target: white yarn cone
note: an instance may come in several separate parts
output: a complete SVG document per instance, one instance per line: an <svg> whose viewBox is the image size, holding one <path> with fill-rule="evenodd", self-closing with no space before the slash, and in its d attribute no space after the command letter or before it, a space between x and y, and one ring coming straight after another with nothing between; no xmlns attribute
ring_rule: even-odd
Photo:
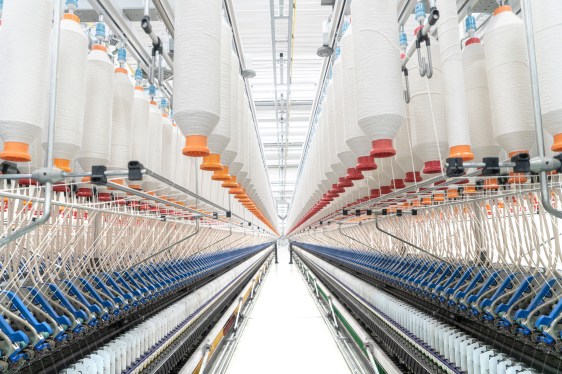
<svg viewBox="0 0 562 374"><path fill-rule="evenodd" d="M57 94L56 125L54 151L54 166L66 171L71 171L71 165L78 153L82 145L85 97L85 82L86 64L88 53L88 41L77 16L67 13L61 21L60 28L59 65L59 77L57 83ZM46 149L47 145L45 141L43 147Z"/></svg>
<svg viewBox="0 0 562 374"><path fill-rule="evenodd" d="M509 6L499 8L491 20L486 33L485 51L490 95L492 108L494 135L496 140L508 154L512 154L529 151L535 142L534 135L534 123L530 82L525 36L524 23L512 12Z"/></svg>
<svg viewBox="0 0 562 374"><path fill-rule="evenodd" d="M373 148L371 155L377 157L389 157L396 153L391 143L404 120L403 93L401 82L401 76L398 40L396 33L398 28L396 4L390 1L374 2L370 0L354 0L351 8L353 20L353 38L354 50L357 115L359 125L372 141Z"/></svg>
<svg viewBox="0 0 562 374"><path fill-rule="evenodd" d="M463 59L466 94L468 106L468 116L470 124L470 133L472 144L472 151L477 162L481 162L483 157L497 157L501 148L496 142L494 138L491 134L492 114L488 84L488 78L486 70L486 60L483 45L476 39L466 45L463 51Z"/></svg>
<svg viewBox="0 0 562 374"><path fill-rule="evenodd" d="M230 141L231 135L231 105L232 101L231 96L231 91L232 73L231 69L232 47L232 32L230 27L227 22L223 19L222 23L221 42L221 72L220 89L221 93L220 102L220 121L213 131L208 137L208 144L211 154L205 158L201 166L202 170L206 170L213 171L222 169L221 160L221 156Z"/></svg>
<svg viewBox="0 0 562 374"><path fill-rule="evenodd" d="M175 53L174 76L174 100L175 118L178 125L187 138L184 154L195 157L200 157L208 155L207 138L219 122L220 117L221 87L220 81L221 73L221 34L222 2L218 0L185 0L176 3L175 12Z"/></svg>
<svg viewBox="0 0 562 374"><path fill-rule="evenodd" d="M3 23L0 35L0 48L3 52L0 61L0 114L0 136L4 142L4 151L0 153L0 158L10 161L19 162L30 161L29 147L36 137L40 137L49 109L48 105L49 73L49 64L44 63L49 60L51 48L52 2L48 0L11 0L4 3L2 18Z"/></svg>
<svg viewBox="0 0 562 374"><path fill-rule="evenodd" d="M134 89L125 69L117 68L114 74L113 91L112 127L111 144L111 154L108 169L119 170L126 169L129 161L131 161L132 152L133 128L132 116L134 93Z"/></svg>
<svg viewBox="0 0 562 374"><path fill-rule="evenodd" d="M162 115L156 103L151 101L149 111L149 120L147 136L148 136L147 159L147 168L157 173L161 174L162 142ZM151 178L147 178L143 182L143 190L150 192L159 189L162 183Z"/></svg>
<svg viewBox="0 0 562 374"><path fill-rule="evenodd" d="M531 1L535 43L539 77L539 82L541 98L541 107L544 127L555 137L553 150L558 152L562 151L562 94L562 75L560 72L560 60L562 56L562 46L558 43L553 43L553 35L560 35L562 32L562 2L555 0L544 0L539 2Z"/></svg>
<svg viewBox="0 0 562 374"><path fill-rule="evenodd" d="M84 170L91 171L92 165L107 165L110 159L111 145L112 110L113 100L113 82L114 68L105 50L100 47L95 47L98 49L93 49L88 56L86 68L86 76L85 91L86 89L84 112L84 123L82 147L79 153L78 161Z"/></svg>

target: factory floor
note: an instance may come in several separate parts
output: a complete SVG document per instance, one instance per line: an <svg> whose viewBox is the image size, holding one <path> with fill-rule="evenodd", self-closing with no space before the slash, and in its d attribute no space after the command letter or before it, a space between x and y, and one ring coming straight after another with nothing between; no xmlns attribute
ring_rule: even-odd
<svg viewBox="0 0 562 374"><path fill-rule="evenodd" d="M305 373L342 374L350 371L308 289L304 280L295 264L290 265L288 247L280 247L278 253L279 264L273 264L265 279L246 326L243 330L227 371L228 374L262 374L289 373L296 374Z"/></svg>

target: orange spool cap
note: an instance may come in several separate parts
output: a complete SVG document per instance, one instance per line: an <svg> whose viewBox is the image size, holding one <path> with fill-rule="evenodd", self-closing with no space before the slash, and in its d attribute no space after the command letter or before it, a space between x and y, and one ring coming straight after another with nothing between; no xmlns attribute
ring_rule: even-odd
<svg viewBox="0 0 562 374"><path fill-rule="evenodd" d="M236 176L232 176L230 179L222 183L221 186L224 188L235 188L239 187L238 183L236 183Z"/></svg>
<svg viewBox="0 0 562 374"><path fill-rule="evenodd" d="M504 5L504 6L497 7L493 14L495 16L503 12L508 11L512 11L512 7L508 5Z"/></svg>
<svg viewBox="0 0 562 374"><path fill-rule="evenodd" d="M484 189L489 190L498 190L499 188L498 182L496 178L490 178L484 180Z"/></svg>
<svg viewBox="0 0 562 374"><path fill-rule="evenodd" d="M19 142L4 142L4 150L0 154L0 158L7 161L18 162L31 162L31 156L29 153L29 145L25 143Z"/></svg>
<svg viewBox="0 0 562 374"><path fill-rule="evenodd" d="M220 154L211 154L207 156L204 156L203 161L204 162L200 165L200 169L204 171L219 171L223 169L223 167L221 164L221 158Z"/></svg>
<svg viewBox="0 0 562 374"><path fill-rule="evenodd" d="M72 13L67 13L63 15L62 19L65 20L69 20L73 21L77 23L80 23L80 19L76 14Z"/></svg>
<svg viewBox="0 0 562 374"><path fill-rule="evenodd" d="M474 159L474 154L472 153L470 145L458 145L450 148L450 158L462 158L464 162L465 161L470 161Z"/></svg>
<svg viewBox="0 0 562 374"><path fill-rule="evenodd" d="M210 151L207 145L208 138L206 136L196 135L187 135L186 138L186 143L183 149L183 155L190 157L204 157L210 155Z"/></svg>
<svg viewBox="0 0 562 374"><path fill-rule="evenodd" d="M220 170L215 171L211 178L212 180L217 181L227 181L231 179L231 176L227 173L229 173L229 168L225 166L222 166L224 167Z"/></svg>
<svg viewBox="0 0 562 374"><path fill-rule="evenodd" d="M71 165L71 161L66 159L62 159L56 158L54 160L54 167L55 167L66 172L71 172L72 170L70 166Z"/></svg>
<svg viewBox="0 0 562 374"><path fill-rule="evenodd" d="M557 152L561 152L562 150L562 133L554 135L554 143L551 147L551 150Z"/></svg>

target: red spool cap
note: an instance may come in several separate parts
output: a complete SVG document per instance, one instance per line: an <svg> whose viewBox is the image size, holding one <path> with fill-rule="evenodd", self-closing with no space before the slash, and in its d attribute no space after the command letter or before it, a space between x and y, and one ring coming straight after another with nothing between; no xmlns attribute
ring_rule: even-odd
<svg viewBox="0 0 562 374"><path fill-rule="evenodd" d="M425 162L423 172L425 174L435 174L440 173L442 172L441 163L439 160L429 161Z"/></svg>
<svg viewBox="0 0 562 374"><path fill-rule="evenodd" d="M377 166L373 157L371 156L362 156L357 159L358 163L356 166L357 170L362 172L365 171L372 171L377 169Z"/></svg>
<svg viewBox="0 0 562 374"><path fill-rule="evenodd" d="M380 191L381 195L385 195L391 193L392 191L392 187L390 186L381 186Z"/></svg>
<svg viewBox="0 0 562 374"><path fill-rule="evenodd" d="M407 183L421 182L423 180L420 172L407 172L404 181Z"/></svg>
<svg viewBox="0 0 562 374"><path fill-rule="evenodd" d="M393 146L393 143L392 139L380 139L372 141L372 149L369 155L375 158L384 158L391 157L396 155L396 151Z"/></svg>
<svg viewBox="0 0 562 374"><path fill-rule="evenodd" d="M344 177L340 177L339 180L338 186L343 188L352 187L353 187L353 183L349 180L348 180Z"/></svg>
<svg viewBox="0 0 562 374"><path fill-rule="evenodd" d="M381 196L381 193L379 189L371 189L370 193L370 197L373 199L377 198Z"/></svg>
<svg viewBox="0 0 562 374"><path fill-rule="evenodd" d="M480 44L481 42L481 40L479 38L475 37L471 38L470 38L465 42L465 46L468 46L472 44Z"/></svg>
<svg viewBox="0 0 562 374"><path fill-rule="evenodd" d="M98 200L102 202L110 202L111 200L111 194L109 193L98 193Z"/></svg>
<svg viewBox="0 0 562 374"><path fill-rule="evenodd" d="M364 177L361 172L357 170L354 168L351 168L347 169L347 174L346 179L351 181L356 180L360 180L364 179Z"/></svg>
<svg viewBox="0 0 562 374"><path fill-rule="evenodd" d="M393 188L396 189L401 189L406 187L406 186L403 179L394 179L392 182Z"/></svg>
<svg viewBox="0 0 562 374"><path fill-rule="evenodd" d="M89 188L79 188L77 193L76 194L77 197L82 197L89 198L93 197L93 193L91 189Z"/></svg>

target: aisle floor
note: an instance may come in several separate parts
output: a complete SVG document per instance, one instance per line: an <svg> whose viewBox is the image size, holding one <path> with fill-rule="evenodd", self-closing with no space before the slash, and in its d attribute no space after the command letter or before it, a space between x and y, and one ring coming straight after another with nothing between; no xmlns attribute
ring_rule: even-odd
<svg viewBox="0 0 562 374"><path fill-rule="evenodd" d="M227 371L228 374L260 374L289 373L293 374L308 373L316 373L341 374L350 372L325 322L309 292L307 286L296 265L289 265L289 253L287 248L279 247L279 264L273 264L263 284L246 326L243 331Z"/></svg>

